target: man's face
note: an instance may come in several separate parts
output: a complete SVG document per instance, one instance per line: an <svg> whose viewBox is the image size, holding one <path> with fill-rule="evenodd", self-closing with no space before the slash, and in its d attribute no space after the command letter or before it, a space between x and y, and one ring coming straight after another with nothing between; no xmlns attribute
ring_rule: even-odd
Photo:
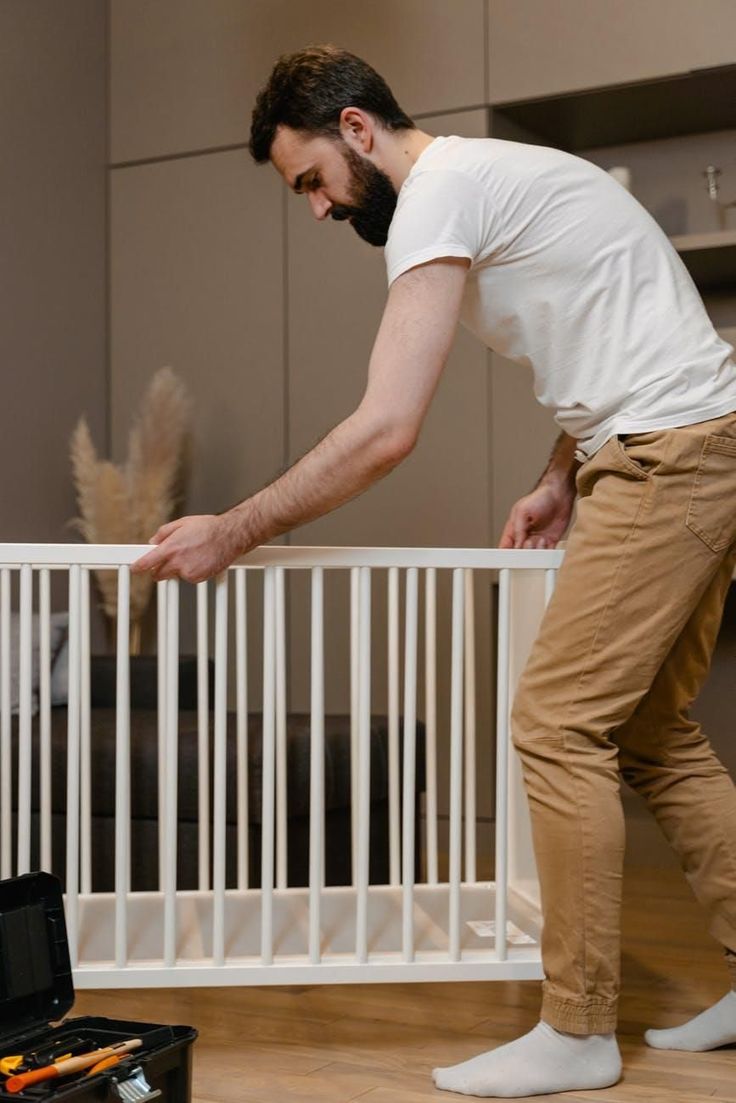
<svg viewBox="0 0 736 1103"><path fill-rule="evenodd" d="M397 193L388 176L370 161L357 153L341 138L334 139L321 136L309 137L282 125L278 130L271 149L271 161L293 190L307 195L315 217L321 220L329 216L336 220L348 220L360 237L376 247L385 245L397 200Z"/></svg>

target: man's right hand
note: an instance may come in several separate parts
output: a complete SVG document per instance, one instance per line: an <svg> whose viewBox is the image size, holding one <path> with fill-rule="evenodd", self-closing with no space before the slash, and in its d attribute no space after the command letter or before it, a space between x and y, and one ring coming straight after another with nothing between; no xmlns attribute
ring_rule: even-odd
<svg viewBox="0 0 736 1103"><path fill-rule="evenodd" d="M575 491L568 486L543 484L517 501L511 510L499 542L500 548L554 548L568 527L575 498Z"/></svg>

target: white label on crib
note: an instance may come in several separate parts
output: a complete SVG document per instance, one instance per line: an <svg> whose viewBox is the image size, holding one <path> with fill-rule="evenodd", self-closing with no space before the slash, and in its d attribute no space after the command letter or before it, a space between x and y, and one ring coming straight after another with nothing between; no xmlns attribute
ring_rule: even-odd
<svg viewBox="0 0 736 1103"><path fill-rule="evenodd" d="M512 945L535 945L536 941L529 935L521 930L509 921L507 924L507 942ZM496 932L496 927L495 920L478 920L476 921L467 921L467 925L472 929L474 933L480 937L487 938L495 938Z"/></svg>

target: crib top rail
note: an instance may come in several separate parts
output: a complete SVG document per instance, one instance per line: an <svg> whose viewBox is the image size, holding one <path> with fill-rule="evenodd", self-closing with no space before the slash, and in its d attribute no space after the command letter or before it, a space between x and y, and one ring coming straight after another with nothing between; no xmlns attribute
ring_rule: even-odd
<svg viewBox="0 0 736 1103"><path fill-rule="evenodd" d="M486 570L511 569L550 569L560 566L564 554L562 550L479 548L333 547L263 546L255 549L234 563L231 568L255 568L278 567L292 569L369 567L374 568L458 568ZM101 569L130 565L150 549L150 545L32 544L0 543L0 567L18 567L28 564L37 567L64 569L72 565Z"/></svg>

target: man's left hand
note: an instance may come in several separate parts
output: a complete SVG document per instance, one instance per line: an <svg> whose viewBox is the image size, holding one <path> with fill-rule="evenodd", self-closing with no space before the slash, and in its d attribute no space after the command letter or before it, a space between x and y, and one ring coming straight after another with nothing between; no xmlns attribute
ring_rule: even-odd
<svg viewBox="0 0 736 1103"><path fill-rule="evenodd" d="M131 571L135 573L150 571L154 581L179 578L190 583L201 582L221 572L244 551L238 545L235 527L231 519L225 515L196 515L178 519L162 526L150 540L156 547L131 565Z"/></svg>

